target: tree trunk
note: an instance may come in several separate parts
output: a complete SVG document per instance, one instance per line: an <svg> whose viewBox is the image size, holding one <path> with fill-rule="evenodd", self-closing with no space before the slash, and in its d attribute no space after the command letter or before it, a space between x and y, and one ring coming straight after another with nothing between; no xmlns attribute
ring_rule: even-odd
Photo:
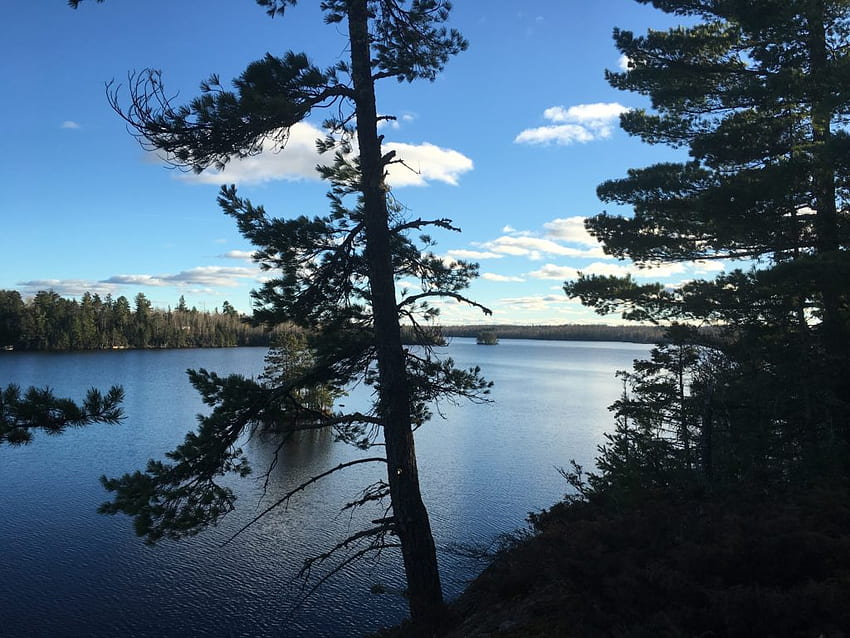
<svg viewBox="0 0 850 638"><path fill-rule="evenodd" d="M379 376L379 408L384 430L388 475L395 527L401 544L412 620L416 622L432 622L443 614L443 601L435 548L427 511L421 498L411 421L411 403L398 317L381 144L377 131L377 116L368 27L367 0L351 0L349 7L348 20L351 51L351 66L355 97L366 236L366 252L368 263Z"/></svg>
<svg viewBox="0 0 850 638"><path fill-rule="evenodd" d="M813 186L817 253L828 265L830 257L838 258L841 246L836 201L836 165L830 146L831 138L831 123L834 116L834 99L827 90L830 85L827 45L827 20L823 0L809 0L806 18L808 30L808 49L812 88L811 105L812 138L816 151L812 174ZM846 441L850 444L850 427L846 425L847 398L850 388L847 376L848 346L848 331L843 314L841 294L836 289L835 277L822 266L819 285L822 298L822 340L824 354L824 371L837 407L831 409L829 428L838 428Z"/></svg>

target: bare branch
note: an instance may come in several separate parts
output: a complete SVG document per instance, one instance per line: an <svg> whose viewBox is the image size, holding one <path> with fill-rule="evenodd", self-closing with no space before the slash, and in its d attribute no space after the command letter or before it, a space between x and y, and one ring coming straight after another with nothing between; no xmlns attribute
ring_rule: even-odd
<svg viewBox="0 0 850 638"><path fill-rule="evenodd" d="M431 291L409 296L404 299L398 304L400 309L407 305L415 304L418 301L425 298L442 297L452 298L458 301L480 309L487 315L492 315L492 311L483 305L457 293L446 291Z"/></svg>
<svg viewBox="0 0 850 638"><path fill-rule="evenodd" d="M312 477L295 488L291 490L244 525L220 546L225 546L273 510L286 503L296 494L304 490L311 485L328 476L344 469L357 465L366 463L381 462L386 463L385 457L371 457L342 463L327 471Z"/></svg>
<svg viewBox="0 0 850 638"><path fill-rule="evenodd" d="M461 232L460 228L453 225L451 220L447 218L443 218L430 220L424 220L420 218L395 226L391 230L392 233L397 234L412 229L420 229L426 226L433 226L457 232Z"/></svg>

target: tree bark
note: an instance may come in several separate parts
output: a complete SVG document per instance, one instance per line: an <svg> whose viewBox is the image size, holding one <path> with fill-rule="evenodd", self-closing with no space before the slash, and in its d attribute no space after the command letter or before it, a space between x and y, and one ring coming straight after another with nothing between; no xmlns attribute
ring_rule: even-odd
<svg viewBox="0 0 850 638"><path fill-rule="evenodd" d="M411 399L401 338L396 298L384 174L372 72L367 0L352 0L349 5L348 20L351 54L351 67L356 110L368 265L379 377L379 412L383 425L386 448L387 467L395 528L400 540L407 583L411 617L416 622L431 623L443 614L443 601L435 548L428 515L421 497L411 420Z"/></svg>
<svg viewBox="0 0 850 638"><path fill-rule="evenodd" d="M827 46L827 18L823 0L809 0L807 10L808 50L811 79L811 112L812 138L816 151L812 170L817 253L828 265L830 257L838 258L841 248L841 241L836 200L836 165L830 145L832 136L831 125L835 112L834 98L830 93L830 73ZM822 335L824 371L839 410L831 409L831 422L828 427L850 442L850 428L847 424L847 397L850 392L850 382L847 377L848 345L850 339L843 314L841 294L837 289L834 275L821 267L819 286L822 297Z"/></svg>

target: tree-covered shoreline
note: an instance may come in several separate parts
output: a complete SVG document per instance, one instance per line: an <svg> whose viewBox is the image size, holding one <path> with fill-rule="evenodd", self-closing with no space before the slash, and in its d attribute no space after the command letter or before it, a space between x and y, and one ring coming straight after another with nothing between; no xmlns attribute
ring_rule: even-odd
<svg viewBox="0 0 850 638"><path fill-rule="evenodd" d="M53 291L39 291L33 298L24 300L18 291L0 290L0 348L7 350L53 352L125 349L260 346L269 345L269 333L262 328L250 325L227 301L223 302L221 311L205 312L187 307L182 296L174 309L156 309L142 293L136 295L132 303L123 295L113 299L110 294L103 298L86 291L79 300L65 298Z"/></svg>
<svg viewBox="0 0 850 638"><path fill-rule="evenodd" d="M658 326L644 325L567 324L544 325L487 324L489 325L458 325L442 326L441 331L443 338L460 337L476 338L481 332L492 331L498 339L520 339L566 341L600 341L646 343L656 343L663 339L664 329Z"/></svg>
<svg viewBox="0 0 850 638"><path fill-rule="evenodd" d="M175 308L155 309L141 292L131 302L125 296L101 298L98 294L85 292L79 300L65 298L52 291L39 291L32 299L24 300L18 291L0 289L0 349L49 352L134 349L169 349L219 347L270 346L271 335L266 329L252 325L246 315L240 314L225 300L221 311L205 312L187 307L181 298ZM500 339L567 340L655 343L661 339L663 331L658 326L582 324L539 325L447 325L439 328L442 338L474 337L484 329L493 330ZM402 338L407 343L417 343L417 337L403 327Z"/></svg>

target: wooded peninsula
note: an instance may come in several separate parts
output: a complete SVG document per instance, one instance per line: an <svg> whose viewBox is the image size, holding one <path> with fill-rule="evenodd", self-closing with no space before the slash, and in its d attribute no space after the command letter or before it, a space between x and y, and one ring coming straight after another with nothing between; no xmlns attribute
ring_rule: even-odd
<svg viewBox="0 0 850 638"><path fill-rule="evenodd" d="M109 294L105 298L86 292L79 301L65 298L52 291L39 291L32 299L24 300L17 290L0 290L0 349L29 351L69 351L117 349L219 347L269 345L269 331L253 326L226 301L211 313L187 307L182 297L174 309L156 309L142 292L134 297L133 306L124 295L114 299Z"/></svg>

